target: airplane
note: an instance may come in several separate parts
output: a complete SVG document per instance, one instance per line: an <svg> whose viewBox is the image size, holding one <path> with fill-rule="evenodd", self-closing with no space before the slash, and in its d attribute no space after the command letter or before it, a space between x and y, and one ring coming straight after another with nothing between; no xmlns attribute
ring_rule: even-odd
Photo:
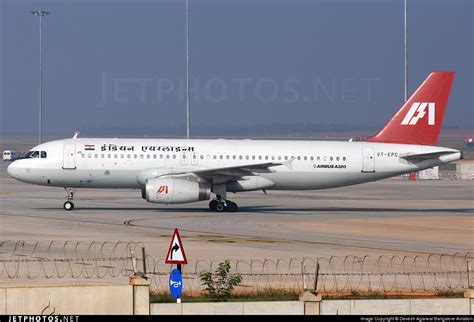
<svg viewBox="0 0 474 322"><path fill-rule="evenodd" d="M44 186L63 187L67 190L67 199L63 206L68 211L74 209L75 188L115 188L140 189L142 198L151 203L166 204L190 203L210 199L209 208L217 212L237 212L238 205L227 198L227 193L262 190L314 190L341 187L379 180L426 169L462 159L462 151L436 145L455 72L446 71L431 73L379 132L363 141L296 141L292 140L160 139L102 138L74 138L43 143L31 149L23 159L12 162L7 169L9 175L20 181ZM212 193L215 197L210 201Z"/></svg>

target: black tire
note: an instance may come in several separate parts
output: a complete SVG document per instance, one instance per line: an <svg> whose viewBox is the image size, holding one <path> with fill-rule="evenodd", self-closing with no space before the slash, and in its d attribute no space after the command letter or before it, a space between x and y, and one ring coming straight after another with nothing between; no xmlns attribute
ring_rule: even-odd
<svg viewBox="0 0 474 322"><path fill-rule="evenodd" d="M74 208L74 203L69 201L66 201L63 206L63 208L67 211L73 210Z"/></svg>
<svg viewBox="0 0 474 322"><path fill-rule="evenodd" d="M210 200L209 207L210 209L214 211L216 210L216 205L217 207L218 201L216 200L212 200L211 202Z"/></svg>
<svg viewBox="0 0 474 322"><path fill-rule="evenodd" d="M215 211L219 212L223 212L226 208L224 204L225 203L219 202L218 202L216 206L216 207Z"/></svg>
<svg viewBox="0 0 474 322"><path fill-rule="evenodd" d="M232 212L232 213L237 211L238 209L238 207L236 203L232 202L227 202L227 211Z"/></svg>

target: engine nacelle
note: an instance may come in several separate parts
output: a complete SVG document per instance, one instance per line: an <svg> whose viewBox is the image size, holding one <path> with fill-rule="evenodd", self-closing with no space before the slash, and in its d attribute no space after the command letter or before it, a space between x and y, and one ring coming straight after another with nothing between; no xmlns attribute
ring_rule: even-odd
<svg viewBox="0 0 474 322"><path fill-rule="evenodd" d="M146 184L146 199L148 202L169 204L186 203L204 200L209 200L211 192L210 185L200 183L183 179L174 178L170 177L171 178L159 178L149 179Z"/></svg>

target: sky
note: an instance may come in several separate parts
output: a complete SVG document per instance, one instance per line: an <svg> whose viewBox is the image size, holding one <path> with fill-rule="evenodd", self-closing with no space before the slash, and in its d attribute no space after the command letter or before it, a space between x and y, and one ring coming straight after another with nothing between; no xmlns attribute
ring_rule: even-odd
<svg viewBox="0 0 474 322"><path fill-rule="evenodd" d="M303 131L307 129L375 129L383 126L404 101L403 0L306 0L189 0L190 43L191 135L209 135L244 134L257 129ZM185 0L159 1L64 0L48 1L0 0L0 134L34 134L38 132L39 70L39 19L29 12L41 9L51 12L43 21L43 135L70 135L78 129L82 136L101 135L185 135L186 97L186 47ZM407 0L408 54L408 94L412 93L431 71L452 70L456 73L444 122L444 128L474 129L473 65L473 0Z"/></svg>

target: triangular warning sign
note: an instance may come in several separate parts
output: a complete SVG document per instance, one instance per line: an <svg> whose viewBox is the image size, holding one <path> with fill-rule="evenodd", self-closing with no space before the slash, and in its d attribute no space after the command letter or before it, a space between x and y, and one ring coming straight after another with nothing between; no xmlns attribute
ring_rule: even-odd
<svg viewBox="0 0 474 322"><path fill-rule="evenodd" d="M167 264L187 264L187 262L184 250L178 231L178 229L175 229L174 232L165 262Z"/></svg>

